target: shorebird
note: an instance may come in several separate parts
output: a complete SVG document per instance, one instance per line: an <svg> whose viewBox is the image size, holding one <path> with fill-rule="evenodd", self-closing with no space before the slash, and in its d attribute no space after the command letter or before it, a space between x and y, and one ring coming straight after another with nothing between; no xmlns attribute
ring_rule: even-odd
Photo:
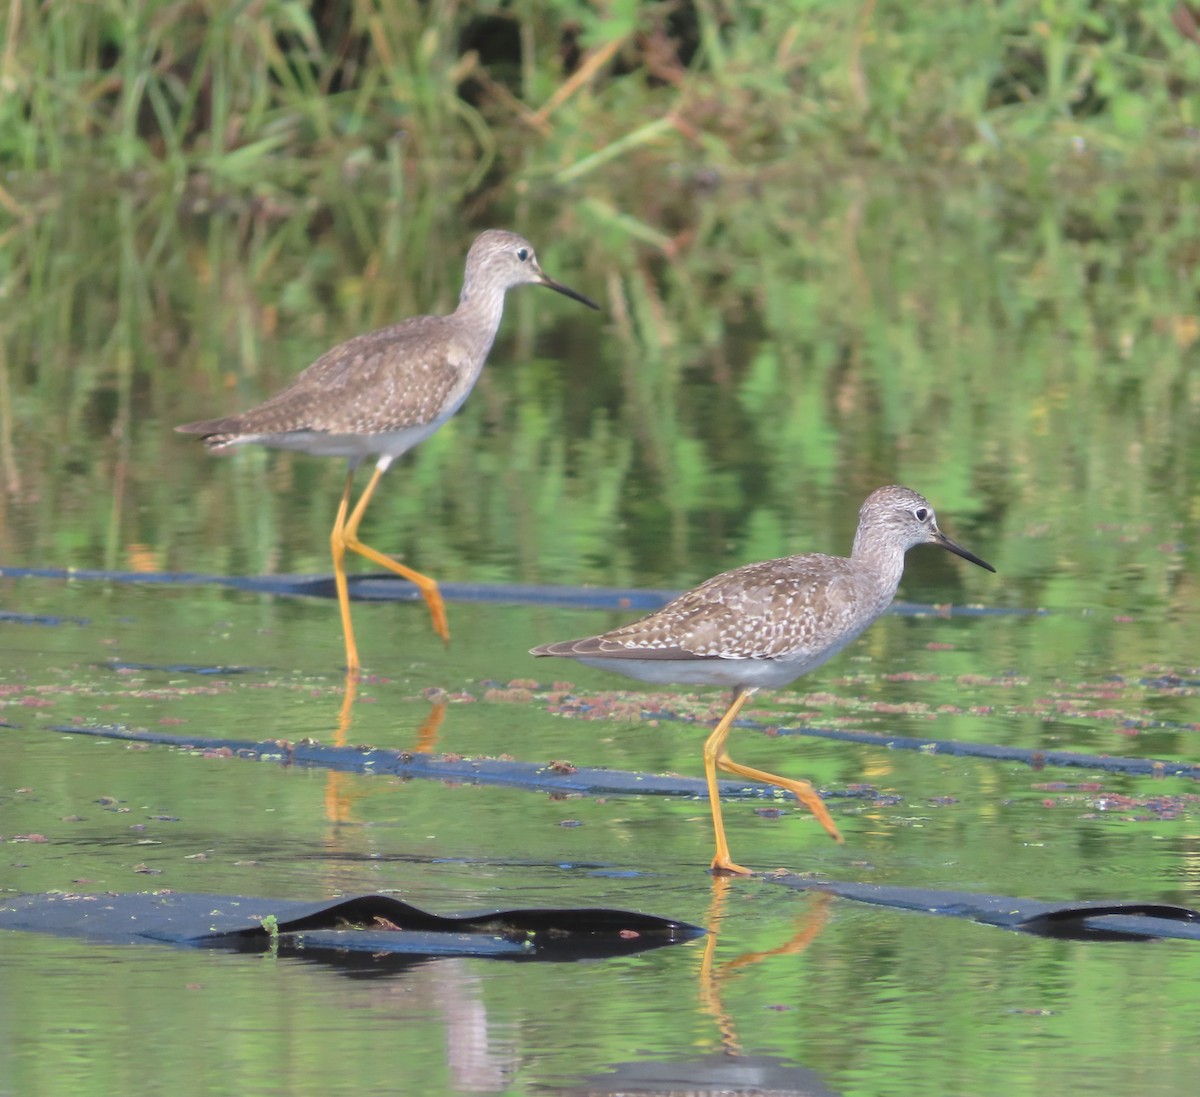
<svg viewBox="0 0 1200 1097"><path fill-rule="evenodd" d="M731 860L722 820L716 769L790 790L838 843L843 840L831 816L809 781L785 779L732 761L725 746L730 729L745 701L761 688L779 688L828 661L856 638L889 607L902 576L907 549L926 543L936 544L991 572L995 568L948 538L939 528L933 508L923 496L903 486L877 488L863 503L850 557L805 554L749 564L713 577L640 620L598 635L535 647L531 655L564 657L654 684L719 685L733 688L732 702L704 745L703 759L716 840L711 872L747 875L750 871Z"/></svg>
<svg viewBox="0 0 1200 1097"><path fill-rule="evenodd" d="M435 631L447 642L450 636L444 603L435 580L360 542L358 528L381 476L395 459L434 433L458 411L478 379L501 322L506 290L526 283L546 286L597 310L599 306L588 297L548 277L540 267L532 245L516 233L490 229L477 236L468 252L460 300L453 314L442 316L419 316L348 340L327 351L275 396L241 414L180 425L176 431L201 435L206 447L218 453L247 443L347 459L350 466L330 539L349 673L358 674L361 665L354 637L344 559L348 549L415 583L427 604ZM355 469L366 459L374 459L374 472L352 510L350 500Z"/></svg>

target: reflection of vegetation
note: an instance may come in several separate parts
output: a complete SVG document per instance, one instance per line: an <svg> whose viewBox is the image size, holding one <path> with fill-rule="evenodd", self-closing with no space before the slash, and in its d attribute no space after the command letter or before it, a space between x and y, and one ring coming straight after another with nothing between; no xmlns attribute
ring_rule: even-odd
<svg viewBox="0 0 1200 1097"><path fill-rule="evenodd" d="M373 538L458 575L684 584L732 561L766 557L799 546L845 551L858 498L885 480L911 481L935 500L950 529L974 544L1004 544L997 563L1024 602L1079 602L1071 587L1078 574L1110 573L1131 595L1168 597L1179 555L1140 541L1165 512L1194 522L1196 394L1188 363L1196 328L1189 183L1159 183L1148 193L1099 184L1053 200L990 189L925 191L917 185L863 174L852 187L768 188L742 202L736 186L690 201L696 233L685 255L661 267L637 247L602 243L576 275L564 257L546 266L593 290L607 279L611 327L596 346L565 316L544 342L568 363L561 367L537 356L526 320L546 302L514 301L515 323L459 420L405 463ZM26 304L5 318L11 469L35 528L9 553L38 551L66 564L126 563L135 546L151 546L150 564L230 570L324 570L324 536L342 472L308 460L249 453L219 465L168 434L170 423L247 403L276 387L333 341L415 307L451 303L458 262L432 263L421 245L390 258L330 229L307 256L292 223L241 236L235 218L210 218L205 235L120 199L77 197L15 233L7 276ZM577 251L590 227L586 212L560 228ZM362 269L401 268L395 279L363 279Z"/></svg>
<svg viewBox="0 0 1200 1097"><path fill-rule="evenodd" d="M217 464L168 432L172 423L245 405L277 387L335 341L403 315L452 305L471 220L508 223L531 233L549 270L605 298L609 324L603 340L546 301L517 300L489 370L459 418L390 475L406 482L373 519L372 539L450 578L576 580L683 586L731 564L800 548L846 551L859 499L883 481L908 481L934 499L950 530L996 559L1014 602L1089 603L1103 575L1114 607L1178 601L1186 581L1181 550L1197 525L1197 391L1190 360L1197 334L1195 182L1150 169L1168 160L1192 108L1196 42L1138 9L1065 4L1053 21L1016 3L923 16L909 5L871 5L699 4L673 12L623 3L596 9L563 1L472 19L454 6L362 5L341 25L324 9L275 2L244 9L105 6L14 5L5 55L5 201L14 215L0 258L5 300L0 396L4 555L23 561L236 570L325 570L326 532L342 472L319 462L249 453ZM515 184L496 202L481 192L480 171Z"/></svg>

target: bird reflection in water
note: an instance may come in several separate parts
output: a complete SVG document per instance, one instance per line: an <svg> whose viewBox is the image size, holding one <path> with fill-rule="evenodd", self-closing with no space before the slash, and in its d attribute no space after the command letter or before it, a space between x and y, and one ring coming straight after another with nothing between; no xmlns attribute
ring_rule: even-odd
<svg viewBox="0 0 1200 1097"><path fill-rule="evenodd" d="M331 824L351 823L351 808L355 801L373 791L392 791L391 784L387 789L373 790L367 788L361 773L329 771L326 776L324 800L326 817ZM442 692L432 694L429 712L417 730L413 748L413 753L430 753L435 746L440 728L445 718L447 705ZM353 719L354 709L362 679L355 672L348 672L345 677L342 702L338 714L333 743L334 747L346 747Z"/></svg>

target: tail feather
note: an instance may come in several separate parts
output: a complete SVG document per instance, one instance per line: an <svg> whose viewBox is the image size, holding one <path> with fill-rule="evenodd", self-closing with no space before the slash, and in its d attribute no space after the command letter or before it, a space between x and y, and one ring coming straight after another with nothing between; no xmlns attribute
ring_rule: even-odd
<svg viewBox="0 0 1200 1097"><path fill-rule="evenodd" d="M230 419L224 418L192 422L174 427L177 432L188 434L200 435L202 441L207 448L214 450L227 447L237 439L238 435Z"/></svg>

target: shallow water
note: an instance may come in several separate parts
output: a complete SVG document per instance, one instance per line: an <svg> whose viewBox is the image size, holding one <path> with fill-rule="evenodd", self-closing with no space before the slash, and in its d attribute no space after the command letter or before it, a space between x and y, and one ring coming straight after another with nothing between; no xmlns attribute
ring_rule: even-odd
<svg viewBox="0 0 1200 1097"><path fill-rule="evenodd" d="M331 741L699 776L703 730L722 710L716 691L648 690L593 670L529 659L532 644L600 630L629 615L528 605L450 604L451 646L438 644L420 603L358 603L354 615L368 676L346 710L336 606L326 599L96 581L0 579L7 619L1 619L0 887L13 892L179 890L300 898L385 889L432 910L540 904L631 907L708 926L711 937L621 960L568 964L439 959L371 976L291 959L110 946L17 933L0 934L0 1093L605 1093L597 1077L623 1064L673 1063L676 1077L774 1056L777 1088L859 1094L1188 1093L1200 1061L1194 944L1063 942L788 890L766 879L710 880L711 826L703 799L559 796L519 789L338 773L69 734L63 726L111 724L190 736ZM903 481L929 495L949 533L998 567L994 577L933 549L914 550L900 596L925 605L967 602L1043 614L887 616L841 657L782 692L755 698L730 744L737 760L838 791L869 784L875 796L829 800L847 844L839 848L793 805L731 799L724 814L735 859L838 879L1059 899L1132 899L1200 905L1196 783L903 751L786 734L805 725L1099 754L1195 758L1200 624L1195 606L1194 368L1166 320L1192 307L1186 284L1167 283L1155 305L1103 286L1052 301L1069 334L1024 310L1037 263L1107 262L1115 272L1149 262L1131 236L1038 252L1055 225L1008 222L1014 241L990 289L954 275L983 244L961 194L957 220L926 241L925 281L906 274L919 239L861 237L874 290L852 330L805 274L817 257L738 252L738 271L767 271L760 330L747 332L744 301L714 301L726 338L696 342L690 301L668 281L660 323L693 340L667 352L534 290L519 297L483 382L458 420L387 476L367 539L446 580L684 586L737 563L796 550L846 551L860 498L879 482ZM342 473L333 463L249 453L219 462L167 427L236 403L192 354L167 378L127 393L136 414L118 439L103 414L103 386L65 449L53 374L10 383L40 432L24 446L2 517L5 564L239 573L328 571L324 553ZM293 330L263 341L265 376L238 376L240 403L269 392L316 336ZM554 275L587 292L633 277L617 260L595 255L579 270L544 259ZM221 346L227 332L184 329L180 345ZM61 354L103 361L102 340ZM787 207L769 194L758 215Z"/></svg>

